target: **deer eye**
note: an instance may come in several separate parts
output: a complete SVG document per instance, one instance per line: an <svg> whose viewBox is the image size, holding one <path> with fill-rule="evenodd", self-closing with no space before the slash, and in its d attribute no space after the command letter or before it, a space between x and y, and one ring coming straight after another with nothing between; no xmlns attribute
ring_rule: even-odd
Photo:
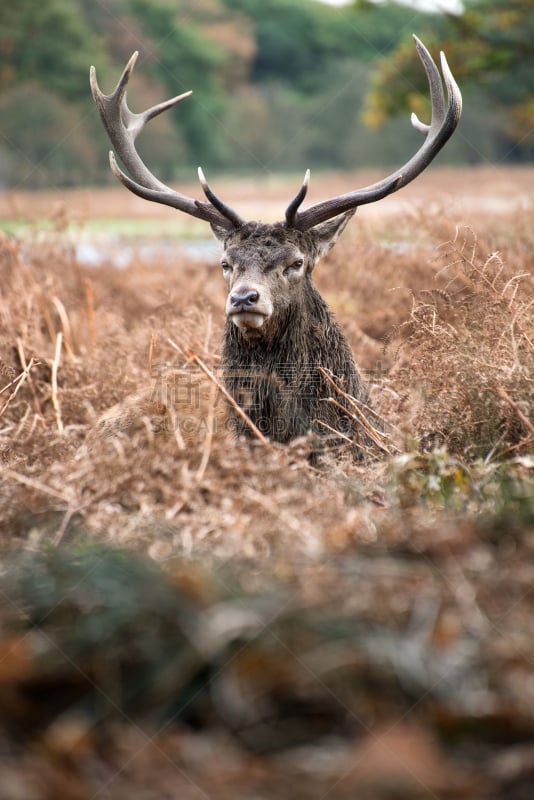
<svg viewBox="0 0 534 800"><path fill-rule="evenodd" d="M288 275L301 269L304 263L304 258L298 258L284 269L284 275Z"/></svg>
<svg viewBox="0 0 534 800"><path fill-rule="evenodd" d="M221 263L222 269L224 274L231 274L233 270L233 268L228 261L222 259Z"/></svg>

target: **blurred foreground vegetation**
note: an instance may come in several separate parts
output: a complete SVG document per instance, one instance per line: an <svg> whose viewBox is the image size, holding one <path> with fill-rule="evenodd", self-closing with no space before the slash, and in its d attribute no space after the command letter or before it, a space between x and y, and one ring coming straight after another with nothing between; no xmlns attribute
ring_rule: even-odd
<svg viewBox="0 0 534 800"><path fill-rule="evenodd" d="M496 469L473 468L467 481L463 466L442 453L393 464L390 498L417 495L431 517L455 495L487 510L478 516L458 509L438 531L404 510L402 537L382 529L380 538L356 539L348 532L332 531L330 549L317 558L288 549L265 560L240 555L229 565L209 559L170 558L164 568L131 552L97 544L78 522L69 530L70 545L46 546L5 560L0 601L0 778L3 800L86 800L99 797L171 798L229 800L234 798L368 800L529 800L534 782L534 698L530 686L534 656L532 630L533 530L532 459L525 458Z"/></svg>
<svg viewBox="0 0 534 800"><path fill-rule="evenodd" d="M344 168L403 162L421 141L406 117L391 119L409 106L425 116L427 91L423 71L416 57L410 33L416 32L435 53L443 46L464 91L466 107L461 129L440 158L460 162L523 160L532 157L532 40L533 0L466 0L463 16L423 13L392 2L376 4L361 0L340 9L312 0L113 0L95 3L91 0L20 0L0 5L0 186L16 188L55 187L111 181L106 156L108 146L89 92L88 69L95 64L102 89L110 92L131 53L137 49L141 55L129 95L134 111L191 88L194 98L152 122L139 144L154 171L167 181L191 173L199 162L211 170L268 172L312 168Z"/></svg>

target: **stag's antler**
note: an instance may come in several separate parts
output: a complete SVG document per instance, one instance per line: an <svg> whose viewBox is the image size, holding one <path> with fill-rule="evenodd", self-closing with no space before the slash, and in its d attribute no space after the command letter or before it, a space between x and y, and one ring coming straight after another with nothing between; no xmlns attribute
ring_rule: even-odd
<svg viewBox="0 0 534 800"><path fill-rule="evenodd" d="M298 210L306 195L309 179L309 170L298 194L286 209L286 225L303 231L329 219L362 205L377 201L403 187L419 175L430 163L448 140L454 131L460 119L462 107L461 93L448 66L444 53L440 53L443 76L447 90L448 100L446 108L441 76L437 67L429 52L418 38L414 36L416 47L428 77L432 108L432 114L430 126L420 122L416 115L412 113L411 122L414 127L426 135L425 142L415 155L402 167L386 178L369 186L336 197L317 204L300 213Z"/></svg>
<svg viewBox="0 0 534 800"><path fill-rule="evenodd" d="M110 168L129 190L145 199L165 204L222 228L229 230L241 227L245 221L210 189L200 167L199 178L208 202L196 200L173 190L157 179L144 164L135 148L135 140L149 120L188 97L190 91L156 105L140 114L132 113L126 102L127 85L138 56L135 51L125 68L112 95L104 95L98 87L95 68L91 67L91 89L104 126L117 153L132 177L125 174L117 165L114 154L110 152ZM419 175L431 162L453 133L461 116L462 100L460 91L448 66L444 53L440 53L443 77L447 90L448 101L446 107L441 75L428 51L418 38L414 36L416 47L428 78L432 107L431 125L423 124L413 113L411 120L414 127L426 135L425 142L415 155L402 167L386 178L369 186L330 199L299 212L300 207L306 196L309 183L309 169L299 191L286 210L286 226L305 231L327 220L365 204L377 201L403 187Z"/></svg>
<svg viewBox="0 0 534 800"><path fill-rule="evenodd" d="M157 179L146 167L135 148L135 140L148 121L192 94L190 91L158 104L139 114L132 112L127 105L126 96L127 86L139 53L135 51L126 66L113 93L105 96L99 88L96 77L96 70L92 66L90 73L91 90L105 128L116 152L132 177L127 176L118 166L113 151L110 152L110 165L113 172L129 190L145 199L168 205L192 216L226 229L239 228L244 222L240 216L215 195L208 185L199 167L199 176L202 187L209 202L201 202L175 191Z"/></svg>

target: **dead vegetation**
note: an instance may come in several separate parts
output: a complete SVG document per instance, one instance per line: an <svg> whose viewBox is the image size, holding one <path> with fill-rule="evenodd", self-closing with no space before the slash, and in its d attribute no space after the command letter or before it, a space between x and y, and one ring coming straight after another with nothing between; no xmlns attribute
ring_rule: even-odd
<svg viewBox="0 0 534 800"><path fill-rule="evenodd" d="M388 453L363 464L327 456L320 467L309 465L306 439L281 448L256 437L252 443L235 441L226 427L225 401L217 386L224 291L213 266L180 257L180 264L133 261L128 270L82 268L62 230L0 240L0 525L3 554L0 653L0 777L5 799L128 797L405 798L527 799L534 783L533 607L534 455L534 240L527 211L497 222L484 216L470 225L416 208L409 219L389 221L411 244L379 242L376 228L355 225L319 270L318 282L348 335L384 420Z"/></svg>
<svg viewBox="0 0 534 800"><path fill-rule="evenodd" d="M468 228L456 230L452 239L441 245L437 259L437 277L444 287L424 290L413 296L410 317L395 327L389 338L390 347L399 341L395 354L394 381L412 387L408 401L412 408L413 425L423 450L431 450L443 445L451 453L469 460L476 458L486 459L521 451L533 445L532 398L534 388L532 270L513 273L499 252L481 253L475 232Z"/></svg>

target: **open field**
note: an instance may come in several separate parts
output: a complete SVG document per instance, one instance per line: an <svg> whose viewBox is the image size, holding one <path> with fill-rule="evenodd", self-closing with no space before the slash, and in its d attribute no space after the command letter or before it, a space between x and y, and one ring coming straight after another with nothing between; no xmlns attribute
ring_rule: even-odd
<svg viewBox="0 0 534 800"><path fill-rule="evenodd" d="M285 447L235 441L227 430L224 400L198 364L218 374L225 291L212 249L204 257L176 239L207 238L206 228L118 189L0 196L0 216L16 234L0 237L0 522L3 575L0 598L0 785L6 800L53 798L251 798L528 800L534 786L534 170L430 171L397 196L360 210L336 247L318 269L317 282L347 334L386 427L388 454L356 464L342 454L326 454L322 464L310 466L305 438ZM246 216L277 219L300 181L212 181L217 192ZM310 202L349 188L343 176L316 176ZM81 241L98 243L99 266L80 263L78 246ZM127 269L115 269L119 249L127 249ZM379 176L358 176L360 186Z"/></svg>
<svg viewBox="0 0 534 800"><path fill-rule="evenodd" d="M361 214L372 219L388 217L419 202L429 202L465 214L464 223L469 223L471 214L477 212L503 212L531 205L534 182L534 167L502 168L489 166L473 168L435 168L432 173L425 173L397 194L362 209ZM206 227L197 221L178 214L156 203L149 203L129 193L118 183L109 188L66 189L59 191L7 192L0 194L0 220L11 223L67 217L74 226L116 219L158 222L170 231L175 227L204 236ZM302 175L285 176L259 173L256 178L227 179L215 178L211 181L215 190L239 211L244 218L274 221L281 218L286 205L296 192L302 180ZM346 173L312 173L309 195L310 204L359 186L365 186L381 178L387 170ZM202 197L198 182L191 180L180 184L179 190L193 197Z"/></svg>

